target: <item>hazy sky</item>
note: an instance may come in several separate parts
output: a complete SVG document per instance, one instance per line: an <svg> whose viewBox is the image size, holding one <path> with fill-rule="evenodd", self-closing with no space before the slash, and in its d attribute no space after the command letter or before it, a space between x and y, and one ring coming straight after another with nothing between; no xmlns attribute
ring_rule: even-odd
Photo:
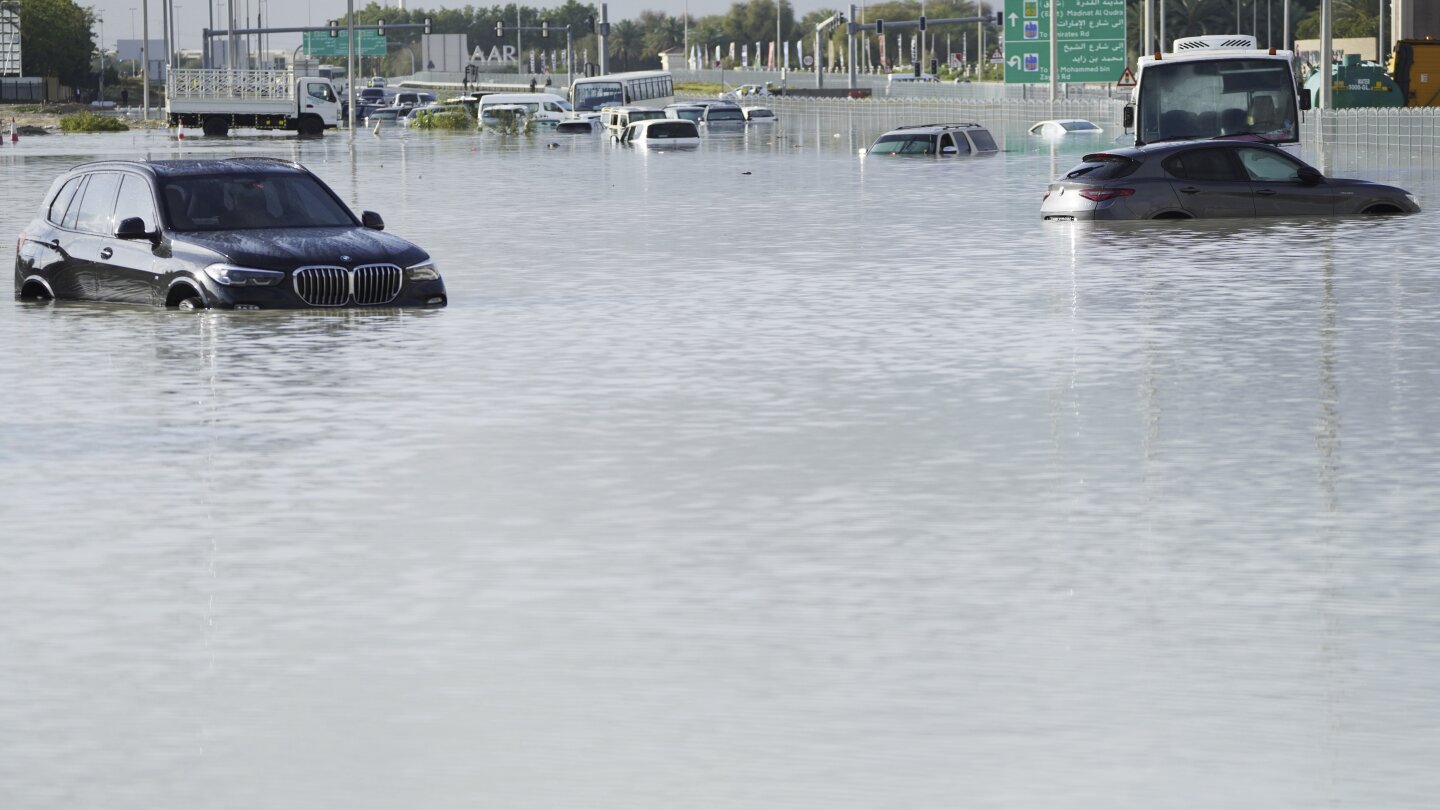
<svg viewBox="0 0 1440 810"><path fill-rule="evenodd" d="M322 25L326 20L345 15L346 5L339 0L284 0L280 2L248 0L248 9L251 16L264 12L269 25L279 27ZM141 0L80 0L82 5L91 5L103 19L103 39L111 48L117 39L140 38L142 29ZM722 13L731 6L731 0L671 0L608 0L609 12L611 20L637 17L640 11L652 9L678 15L687 10L694 16ZM176 0L177 36L181 48L199 49L202 30L210 24L204 0ZM838 7L849 4L822 0L791 0L798 16L821 7ZM161 0L150 0L150 28L152 39L160 38ZM465 1L425 2L418 0L411 7L464 7ZM294 47L300 43L299 35L274 36L274 47ZM216 28L224 28L225 6L223 0L215 8ZM237 17L246 16L247 0L236 0ZM488 7L498 3L484 0L470 0L472 6ZM525 4L537 6L552 5L532 0L521 0ZM356 7L363 7L369 0L357 0Z"/></svg>

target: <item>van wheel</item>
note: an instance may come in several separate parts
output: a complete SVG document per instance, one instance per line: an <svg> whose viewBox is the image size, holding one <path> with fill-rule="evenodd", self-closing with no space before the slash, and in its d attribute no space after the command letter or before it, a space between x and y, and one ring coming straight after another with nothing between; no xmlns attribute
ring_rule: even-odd
<svg viewBox="0 0 1440 810"><path fill-rule="evenodd" d="M177 304L177 309L184 311L193 311L206 309L204 302L199 296L191 296L180 300Z"/></svg>
<svg viewBox="0 0 1440 810"><path fill-rule="evenodd" d="M223 137L228 134L229 124L223 117L217 116L211 116L204 119L202 127L203 133L208 137Z"/></svg>
<svg viewBox="0 0 1440 810"><path fill-rule="evenodd" d="M305 116L300 119L298 126L298 134L302 136L311 137L315 137L323 135L324 129L323 121L319 118L314 116Z"/></svg>

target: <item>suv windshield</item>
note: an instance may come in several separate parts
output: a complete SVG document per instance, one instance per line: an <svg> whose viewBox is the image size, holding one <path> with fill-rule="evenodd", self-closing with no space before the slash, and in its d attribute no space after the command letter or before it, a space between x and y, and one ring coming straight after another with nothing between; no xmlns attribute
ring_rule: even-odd
<svg viewBox="0 0 1440 810"><path fill-rule="evenodd" d="M351 227L356 224L350 212L311 176L303 174L226 174L209 176L183 176L165 179L160 187L167 220L175 231L211 231L247 229L331 227Z"/></svg>
<svg viewBox="0 0 1440 810"><path fill-rule="evenodd" d="M870 151L871 154L915 154L926 155L935 153L935 136L931 134L888 134L879 138Z"/></svg>

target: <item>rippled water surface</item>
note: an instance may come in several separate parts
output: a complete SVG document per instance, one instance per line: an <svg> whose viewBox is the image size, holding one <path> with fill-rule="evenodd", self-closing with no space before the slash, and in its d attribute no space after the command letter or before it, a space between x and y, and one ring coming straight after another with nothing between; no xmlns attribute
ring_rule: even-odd
<svg viewBox="0 0 1440 810"><path fill-rule="evenodd" d="M1428 210L1407 218L1092 227L1038 222L1043 185L1087 149L1008 139L1005 155L949 163L857 159L853 150L877 134L793 121L784 130L710 137L696 152L639 152L591 140L474 138L399 132L301 143L285 138L173 141L159 134L34 137L0 149L0 236L18 233L56 173L91 156L293 156L439 259L453 304L439 312L186 313L81 304L0 305L0 806L8 808L536 808L1430 808L1437 801L1440 454L1440 187L1431 171L1352 172L1416 190Z"/></svg>

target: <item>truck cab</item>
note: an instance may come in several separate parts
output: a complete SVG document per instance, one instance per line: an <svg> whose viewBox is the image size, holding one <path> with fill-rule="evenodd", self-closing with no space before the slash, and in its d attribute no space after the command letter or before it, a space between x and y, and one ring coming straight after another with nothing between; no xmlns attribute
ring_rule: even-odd
<svg viewBox="0 0 1440 810"><path fill-rule="evenodd" d="M1172 53L1140 57L1137 84L1125 112L1126 127L1134 126L1136 146L1163 141L1223 137L1248 137L1279 145L1300 143L1299 111L1310 109L1308 93L1297 90L1292 51L1258 48L1255 37L1242 35L1210 35L1177 39Z"/></svg>

